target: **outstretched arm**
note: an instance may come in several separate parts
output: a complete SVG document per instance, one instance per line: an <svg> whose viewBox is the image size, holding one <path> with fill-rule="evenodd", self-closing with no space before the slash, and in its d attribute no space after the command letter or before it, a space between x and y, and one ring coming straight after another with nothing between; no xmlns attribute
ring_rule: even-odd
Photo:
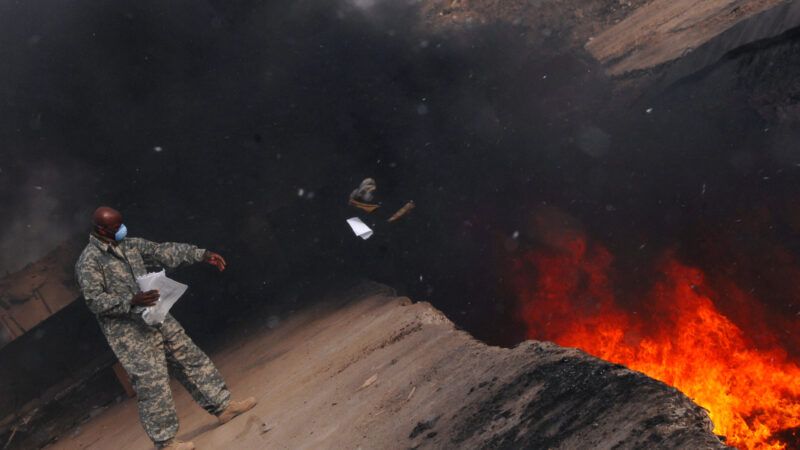
<svg viewBox="0 0 800 450"><path fill-rule="evenodd" d="M137 248L142 255L153 259L161 265L167 268L176 268L182 265L193 264L204 260L205 250L191 244L179 243L157 243L147 240L139 238L128 238L128 243Z"/></svg>
<svg viewBox="0 0 800 450"><path fill-rule="evenodd" d="M130 244L134 245L140 252L144 256L150 257L154 259L163 266L169 268L176 268L185 264L192 264L200 262L205 262L214 265L221 271L225 269L226 263L224 259L219 255L213 252L207 251L191 244L179 243L157 243L139 238L129 238Z"/></svg>

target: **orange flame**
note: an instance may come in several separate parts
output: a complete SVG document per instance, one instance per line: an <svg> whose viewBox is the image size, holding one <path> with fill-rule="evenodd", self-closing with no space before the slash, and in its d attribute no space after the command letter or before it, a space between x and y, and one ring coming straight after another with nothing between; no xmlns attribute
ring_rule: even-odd
<svg viewBox="0 0 800 450"><path fill-rule="evenodd" d="M580 348L600 358L625 365L677 388L708 410L717 434L727 436L727 444L746 449L786 449L788 443L780 441L776 433L800 426L800 366L790 360L785 351L776 346L767 349L757 348L745 331L718 310L714 303L721 298L708 284L700 270L683 265L670 255L666 256L660 268L662 275L653 285L638 311L621 307L615 298L609 276L613 256L599 245L588 246L584 237L571 237L560 244L561 250L556 252L531 252L514 261L513 272L514 285L521 302L523 316L530 338L551 340L561 345Z"/></svg>

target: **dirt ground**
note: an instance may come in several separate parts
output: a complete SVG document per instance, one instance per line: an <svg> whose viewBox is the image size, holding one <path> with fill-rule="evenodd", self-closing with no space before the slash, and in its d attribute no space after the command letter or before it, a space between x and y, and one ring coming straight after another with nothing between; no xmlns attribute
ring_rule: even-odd
<svg viewBox="0 0 800 450"><path fill-rule="evenodd" d="M651 68L684 56L743 20L780 4L781 0L715 0L699 3L692 0L656 0L638 9L626 19L605 31L589 42L586 47L596 58L608 66L609 74L620 75L633 71Z"/></svg>
<svg viewBox="0 0 800 450"><path fill-rule="evenodd" d="M549 343L527 342L513 349L486 346L458 329L441 313L426 303L416 303L375 291L325 303L297 313L281 323L272 319L261 330L229 342L225 350L211 354L237 397L255 396L260 402L253 410L222 426L200 408L176 382L173 387L181 424L178 438L194 441L199 449L442 448L609 448L639 448L646 442L660 442L663 448L722 448L705 413L677 391L637 373ZM93 418L46 448L53 449L152 449L139 423L134 399L126 399L94 414Z"/></svg>

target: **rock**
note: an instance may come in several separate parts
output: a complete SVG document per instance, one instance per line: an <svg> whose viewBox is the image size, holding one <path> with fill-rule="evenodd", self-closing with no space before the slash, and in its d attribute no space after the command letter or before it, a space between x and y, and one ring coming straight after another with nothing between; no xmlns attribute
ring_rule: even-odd
<svg viewBox="0 0 800 450"><path fill-rule="evenodd" d="M371 376L371 377L364 381L364 382L360 387L359 389L363 389L373 384L378 379L378 375L376 374L375 374Z"/></svg>
<svg viewBox="0 0 800 450"><path fill-rule="evenodd" d="M418 422L414 428L409 436L410 439L413 439L429 430L430 430L434 427L441 416L438 416L424 421Z"/></svg>

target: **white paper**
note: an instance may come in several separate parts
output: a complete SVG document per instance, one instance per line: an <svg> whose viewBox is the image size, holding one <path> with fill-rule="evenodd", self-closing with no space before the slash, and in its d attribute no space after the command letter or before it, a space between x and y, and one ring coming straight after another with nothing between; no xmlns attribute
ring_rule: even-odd
<svg viewBox="0 0 800 450"><path fill-rule="evenodd" d="M368 227L359 217L354 217L347 220L348 226L349 224L356 236L360 237L365 240L369 239L373 234L373 230Z"/></svg>
<svg viewBox="0 0 800 450"><path fill-rule="evenodd" d="M164 270L159 272L149 273L143 276L135 278L142 292L146 292L150 290L158 290L160 295L158 301L152 306L146 307L142 313L143 320L149 325L154 325L163 323L170 309L185 292L188 286L166 277Z"/></svg>

